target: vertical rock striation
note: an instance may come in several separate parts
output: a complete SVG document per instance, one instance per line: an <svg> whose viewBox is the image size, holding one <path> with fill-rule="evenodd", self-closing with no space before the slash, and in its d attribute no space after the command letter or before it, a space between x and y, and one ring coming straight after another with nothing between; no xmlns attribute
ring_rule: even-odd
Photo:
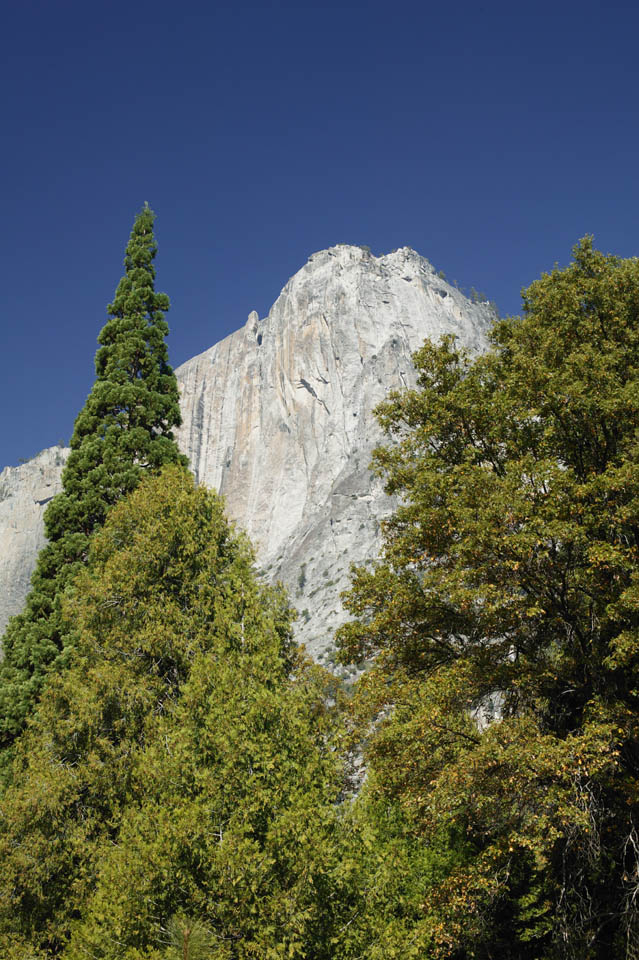
<svg viewBox="0 0 639 960"><path fill-rule="evenodd" d="M69 451L64 447L57 446L44 450L32 459L16 467L6 467L0 474L0 637L9 618L20 611L29 589L30 579L38 553L44 545L43 515L47 502L61 490L61 471Z"/></svg>
<svg viewBox="0 0 639 960"><path fill-rule="evenodd" d="M181 390L184 423L178 438L199 481L223 492L229 512L250 534L268 578L284 580L300 613L296 634L316 657L329 657L334 629L344 619L339 594L347 586L350 563L363 561L378 552L380 519L391 507L369 470L370 455L381 434L371 411L390 389L415 383L411 355L425 340L453 332L471 351L483 350L492 312L488 305L473 304L436 274L429 262L407 247L377 258L360 247L340 245L315 254L287 284L265 319L252 312L243 328L176 370Z"/></svg>
<svg viewBox="0 0 639 960"><path fill-rule="evenodd" d="M371 410L391 389L415 383L411 355L425 340L453 332L472 351L482 351L493 311L485 304L473 304L437 275L429 262L407 247L377 258L358 246L339 245L311 256L305 266L289 281L264 320L253 311L244 327L177 369L183 420L177 439L199 481L222 492L230 514L255 542L260 564L269 580L283 579L300 614L296 633L317 659L331 658L333 629L344 619L338 593L347 586L350 563L361 563L378 552L380 520L392 507L368 469L371 452L381 435ZM57 491L64 451L53 447L22 467L6 469L0 476L0 629L24 599L37 552L43 541L41 522L43 502Z"/></svg>

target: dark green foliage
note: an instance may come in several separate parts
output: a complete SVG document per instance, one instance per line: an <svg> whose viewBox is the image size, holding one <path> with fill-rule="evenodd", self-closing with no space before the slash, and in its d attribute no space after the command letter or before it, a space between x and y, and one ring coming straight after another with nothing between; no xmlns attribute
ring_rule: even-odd
<svg viewBox="0 0 639 960"><path fill-rule="evenodd" d="M386 525L383 556L372 570L357 570L349 608L358 619L341 630L342 657L348 661L374 655L375 663L359 684L359 710L372 727L368 757L377 791L387 803L398 803L427 845L444 831L462 839L471 855L424 897L424 913L440 918L431 931L436 956L546 960L636 958L639 954L639 349L639 261L603 256L587 239L575 248L575 263L541 278L524 293L524 316L496 323L492 351L473 361L448 338L438 346L427 344L415 355L420 388L396 394L378 409L379 419L397 443L376 453L376 467L403 503Z"/></svg>
<svg viewBox="0 0 639 960"><path fill-rule="evenodd" d="M469 857L463 843L445 832L431 836L426 844L419 829L397 802L388 800L383 785L379 791L375 783L368 781L361 796L340 822L340 845L341 857L336 888L342 898L342 916L337 918L329 956L335 960L427 960L435 956L440 919L433 905L433 894Z"/></svg>
<svg viewBox="0 0 639 960"><path fill-rule="evenodd" d="M111 316L97 339L101 345L96 356L96 381L76 421L71 443L71 453L62 476L63 491L50 502L45 514L45 531L50 542L40 554L24 612L11 620L2 643L4 659L0 673L0 743L6 746L20 732L37 699L44 677L54 664L56 670L64 664L66 639L61 627L60 604L63 591L85 561L91 534L102 524L110 507L135 487L146 470L156 470L166 463L185 462L175 444L171 430L180 423L177 383L169 363L165 338L169 330L163 312L170 306L167 295L154 293L156 243L153 234L153 213L146 205L135 221L126 252L125 273L107 310Z"/></svg>

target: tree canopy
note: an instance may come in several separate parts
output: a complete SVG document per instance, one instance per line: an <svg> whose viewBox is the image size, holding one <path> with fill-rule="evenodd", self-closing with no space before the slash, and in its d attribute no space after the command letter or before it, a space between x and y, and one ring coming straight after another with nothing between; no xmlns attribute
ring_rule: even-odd
<svg viewBox="0 0 639 960"><path fill-rule="evenodd" d="M375 660L359 684L358 707L371 735L369 791L382 803L399 803L415 834L427 843L444 831L461 840L467 856L423 901L437 956L543 958L637 957L639 946L639 262L600 254L587 237L574 249L574 263L542 276L524 292L524 315L496 322L488 354L473 359L447 337L438 345L427 343L415 356L419 388L396 393L378 408L378 417L394 443L375 452L375 468L401 503L385 526L383 554L373 568L357 569L348 601L354 620L339 632L343 660Z"/></svg>
<svg viewBox="0 0 639 960"><path fill-rule="evenodd" d="M576 246L570 267L552 270L524 291L524 315L496 322L488 352L471 357L450 336L417 352L418 387L393 393L376 411L390 441L374 453L374 466L399 504L384 525L383 553L372 565L355 569L347 602L354 619L339 631L340 658L362 667L345 725L338 681L307 660L292 640L292 612L282 590L262 583L249 543L225 518L221 498L195 485L170 435L179 418L175 380L166 359L163 295L154 294L152 215L147 208L137 218L109 323L100 336L96 384L77 422L62 494L47 511L48 548L41 554L25 615L12 621L0 689L7 775L0 806L0 954L10 960L362 960L598 960L639 958L639 261L602 255L587 237Z"/></svg>
<svg viewBox="0 0 639 960"><path fill-rule="evenodd" d="M66 638L61 629L60 602L65 589L85 561L91 535L102 524L110 507L135 487L144 473L168 463L185 462L174 441L172 429L181 423L177 382L170 366L165 339L169 329L163 314L169 307L168 296L154 291L156 244L153 231L154 215L147 204L136 218L126 250L125 273L108 308L110 317L97 338L100 346L95 357L96 380L84 406L76 419L69 458L62 475L62 492L52 500L45 511L44 522L48 543L39 555L24 611L9 622L2 644L4 658L0 670L0 744L9 745L22 728L36 701L44 678L53 665L59 670L64 664Z"/></svg>
<svg viewBox="0 0 639 960"><path fill-rule="evenodd" d="M132 495L114 508L91 543L88 564L67 592L63 606L64 626L75 634L68 670L48 677L38 712L17 744L12 782L3 799L0 826L0 942L2 957L126 958L196 957L196 943L210 959L326 957L332 898L322 895L336 863L331 838L341 782L332 737L329 677L304 659L291 641L290 611L281 591L258 582L248 541L229 527L219 498L196 485L183 468L171 467L144 480Z"/></svg>

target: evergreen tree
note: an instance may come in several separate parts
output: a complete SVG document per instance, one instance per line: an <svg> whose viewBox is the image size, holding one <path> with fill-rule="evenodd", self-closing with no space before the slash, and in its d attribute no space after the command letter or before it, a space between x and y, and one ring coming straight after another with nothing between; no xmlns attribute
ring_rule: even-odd
<svg viewBox="0 0 639 960"><path fill-rule="evenodd" d="M49 676L36 715L16 744L12 782L4 794L0 824L0 955L8 960L99 957L103 960L207 957L213 960L247 960L254 957L330 958L328 929L342 899L327 892L337 862L333 836L340 780L328 703L334 679L303 658L291 639L290 610L282 591L259 583L248 541L228 526L219 497L196 485L184 468L172 466L144 480L133 494L115 507L91 543L89 561L64 599L63 614L76 636L67 671Z"/></svg>
<svg viewBox="0 0 639 960"><path fill-rule="evenodd" d="M4 657L0 673L0 743L6 746L19 734L38 697L44 677L53 666L57 669L64 663L66 639L61 627L60 608L62 594L86 559L90 536L104 521L108 509L136 486L143 474L167 463L185 462L174 442L172 428L180 424L178 386L169 363L165 338L169 330L163 314L169 307L168 296L154 292L156 243L153 232L154 213L146 205L136 218L126 252L125 273L117 288L114 301L108 307L110 318L99 335L96 359L96 381L76 421L71 442L71 452L62 476L63 491L48 505L44 519L48 544L40 553L24 611L10 621L2 643Z"/></svg>
<svg viewBox="0 0 639 960"><path fill-rule="evenodd" d="M376 452L375 465L402 503L386 525L383 555L373 568L357 570L349 603L356 620L341 630L342 657L357 660L374 654L374 665L359 683L358 705L371 730L369 790L383 809L396 802L424 844L445 833L462 840L463 862L423 898L435 956L545 960L601 960L639 957L639 336L639 262L602 255L587 238L575 248L573 264L544 276L524 292L524 315L496 323L489 353L473 360L447 338L440 345L426 344L414 357L419 374L419 389L394 394L377 412L394 445Z"/></svg>

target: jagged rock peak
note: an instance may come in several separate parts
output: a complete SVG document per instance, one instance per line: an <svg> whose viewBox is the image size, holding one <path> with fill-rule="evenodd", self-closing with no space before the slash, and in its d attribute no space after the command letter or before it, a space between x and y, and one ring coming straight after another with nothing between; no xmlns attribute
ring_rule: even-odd
<svg viewBox="0 0 639 960"><path fill-rule="evenodd" d="M180 448L187 454L197 479L224 494L230 515L249 533L257 548L258 560L269 580L283 579L300 614L296 635L318 659L331 659L333 631L345 617L338 594L347 587L350 563L363 563L379 552L381 519L393 507L368 469L372 449L381 437L372 409L394 388L415 384L411 355L427 338L437 339L444 333L455 333L463 345L476 352L484 349L493 314L489 305L472 303L440 276L428 261L407 246L378 257L361 247L340 244L314 254L285 286L265 319L253 310L239 330L175 370L181 390L182 426L177 433ZM0 568L0 626L23 602L38 550L43 543L42 514L47 497L57 492L65 451L55 447L19 468L6 468L0 480Z"/></svg>
<svg viewBox="0 0 639 960"><path fill-rule="evenodd" d="M380 281L398 279L408 282L418 281L424 284L434 284L446 296L448 292L466 302L466 299L460 291L448 284L427 259L408 246L395 249L388 253L377 256L373 254L368 247L348 244L337 244L310 255L304 266L291 277L281 291L280 298L288 296L298 287L310 284L320 292L323 285L339 283L348 286L349 281L365 274L377 277ZM266 318L260 318L256 310L249 314L246 326L252 328L264 323ZM296 317L288 317L294 321Z"/></svg>
<svg viewBox="0 0 639 960"><path fill-rule="evenodd" d="M493 311L485 304L473 304L440 277L429 262L407 247L377 258L363 248L341 244L313 255L285 286L265 319L251 313L244 327L177 369L184 423L177 436L199 480L224 493L230 514L248 531L271 578L283 578L304 614L297 633L316 654L329 648L333 629L344 618L338 594L346 586L349 565L373 555L379 547L379 520L391 507L368 471L372 448L381 437L372 411L391 389L415 383L411 355L427 337L438 339L443 333L454 333L469 350L482 351Z"/></svg>

